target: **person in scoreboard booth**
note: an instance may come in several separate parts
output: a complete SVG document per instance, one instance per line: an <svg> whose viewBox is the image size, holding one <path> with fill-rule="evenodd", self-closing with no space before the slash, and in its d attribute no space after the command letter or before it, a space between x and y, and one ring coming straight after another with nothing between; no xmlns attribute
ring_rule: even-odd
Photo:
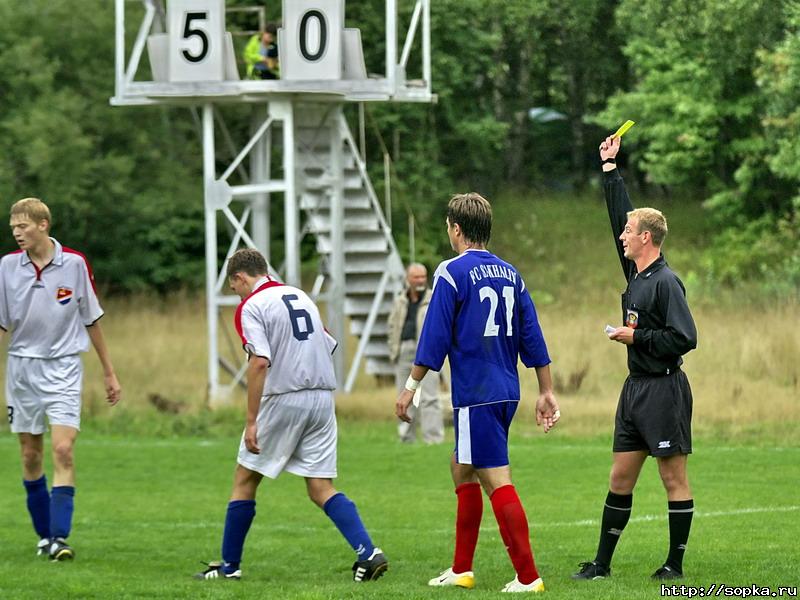
<svg viewBox="0 0 800 600"><path fill-rule="evenodd" d="M697 347L697 330L687 303L684 285L665 261L661 248L667 233L667 221L660 211L650 208L633 209L615 160L620 148L620 137L613 136L605 139L600 145L605 197L617 251L628 286L622 297L623 327L609 329L609 339L626 345L629 374L623 386L616 413L613 448L613 463L602 518L599 544L595 559L581 564L573 579L592 580L610 576L613 552L632 512L633 490L648 454L656 458L660 475L667 494L669 525L669 548L666 560L651 576L659 581L683 577L683 560L693 515L694 505L687 474L687 457L692 452L691 421L693 398L687 377L681 369L682 355Z"/></svg>
<svg viewBox="0 0 800 600"><path fill-rule="evenodd" d="M333 487L332 481L337 475L337 426L334 408L335 375L332 354L337 344L324 328L316 305L302 290L273 280L269 275L266 260L256 249L240 249L229 258L227 273L230 287L242 300L235 313L235 326L248 356L247 379L247 418L239 449L231 497L227 509L221 552L223 561L207 563L207 569L195 575L198 580L240 579L244 542L255 514L257 489L264 476L274 479L285 471L305 478L308 496L331 520L356 553L356 561L352 568L354 582L376 580L386 572L389 564L381 549L374 546L353 502Z"/></svg>
<svg viewBox="0 0 800 600"><path fill-rule="evenodd" d="M252 36L249 40L244 51L244 58L246 66L246 74L248 79L275 80L280 78L280 71L277 41L277 26L273 23L268 23L264 30Z"/></svg>
<svg viewBox="0 0 800 600"><path fill-rule="evenodd" d="M15 203L10 210L10 227L20 249L0 259L0 335L9 331L5 390L10 432L18 434L22 459L23 482L27 495L27 507L38 537L37 554L58 561L75 558L74 549L66 542L71 532L75 490L75 464L73 450L80 426L81 396L83 369L79 353L88 351L90 340L103 367L105 390L109 404L114 405L121 399L121 388L114 370L99 320L104 313L97 299L92 272L88 262L82 254L64 246L50 236L51 214L46 204L37 198L25 198ZM45 417L49 423L53 456L54 476L50 492L43 468Z"/></svg>
<svg viewBox="0 0 800 600"><path fill-rule="evenodd" d="M489 498L502 536L516 573L516 577L503 588L503 592L542 592L545 588L535 565L530 543L527 516L511 480L508 452L508 431L520 400L518 361L535 370L539 386L536 414L537 423L547 432L559 421L560 413L553 391L549 365L550 360L534 306L524 281L516 269L486 249L491 234L492 214L490 203L476 192L453 196L448 205L446 222L449 241L457 256L440 264L434 276L433 291L410 376L396 402L396 416L409 421L408 408L427 370L439 370L448 356L452 373L452 397L456 441L451 463L451 472L457 498L456 534L454 560L451 567L429 581L430 586L475 587L472 565L483 512L482 486Z"/></svg>

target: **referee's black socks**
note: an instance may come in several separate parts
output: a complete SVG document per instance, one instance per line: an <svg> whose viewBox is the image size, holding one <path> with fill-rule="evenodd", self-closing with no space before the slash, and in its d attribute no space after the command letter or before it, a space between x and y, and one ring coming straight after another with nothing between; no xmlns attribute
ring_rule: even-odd
<svg viewBox="0 0 800 600"><path fill-rule="evenodd" d="M628 522L632 511L632 494L620 495L609 491L604 506L599 544L595 561L609 568L614 551L620 536Z"/></svg>
<svg viewBox="0 0 800 600"><path fill-rule="evenodd" d="M683 573L682 563L689 535L694 509L693 499L678 501L669 501L668 506L669 522L670 542L669 553L665 564L680 573Z"/></svg>

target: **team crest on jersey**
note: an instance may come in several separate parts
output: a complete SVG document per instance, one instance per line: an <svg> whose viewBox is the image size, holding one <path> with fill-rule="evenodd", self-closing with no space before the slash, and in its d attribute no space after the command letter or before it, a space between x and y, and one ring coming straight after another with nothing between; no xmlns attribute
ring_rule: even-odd
<svg viewBox="0 0 800 600"><path fill-rule="evenodd" d="M626 326L627 326L633 329L637 328L639 316L637 311L635 311L628 309L626 319Z"/></svg>
<svg viewBox="0 0 800 600"><path fill-rule="evenodd" d="M64 305L68 304L71 300L73 296L73 292L70 288L62 287L58 287L56 294L56 299L60 304Z"/></svg>

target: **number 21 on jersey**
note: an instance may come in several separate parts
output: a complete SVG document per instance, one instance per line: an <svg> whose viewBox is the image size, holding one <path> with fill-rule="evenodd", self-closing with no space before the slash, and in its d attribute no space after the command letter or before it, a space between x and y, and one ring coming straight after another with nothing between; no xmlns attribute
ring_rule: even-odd
<svg viewBox="0 0 800 600"><path fill-rule="evenodd" d="M495 337L499 335L500 327L497 321L497 311L499 302L499 298L494 288L486 286L479 289L479 296L482 304L487 298L489 302L489 311L486 322L484 332L484 337ZM503 303L505 307L506 331L506 336L513 336L513 328L512 321L514 313L514 305L515 301L514 288L511 286L506 286L502 288Z"/></svg>

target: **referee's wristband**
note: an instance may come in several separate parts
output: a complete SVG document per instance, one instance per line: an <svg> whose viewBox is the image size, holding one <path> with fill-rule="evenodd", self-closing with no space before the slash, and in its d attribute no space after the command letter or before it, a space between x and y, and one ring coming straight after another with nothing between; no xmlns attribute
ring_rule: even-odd
<svg viewBox="0 0 800 600"><path fill-rule="evenodd" d="M616 162L615 158L606 158L600 163L603 164L616 164Z"/></svg>
<svg viewBox="0 0 800 600"><path fill-rule="evenodd" d="M409 376L405 384L405 389L410 390L408 391L416 392L421 382L414 379L409 375Z"/></svg>

